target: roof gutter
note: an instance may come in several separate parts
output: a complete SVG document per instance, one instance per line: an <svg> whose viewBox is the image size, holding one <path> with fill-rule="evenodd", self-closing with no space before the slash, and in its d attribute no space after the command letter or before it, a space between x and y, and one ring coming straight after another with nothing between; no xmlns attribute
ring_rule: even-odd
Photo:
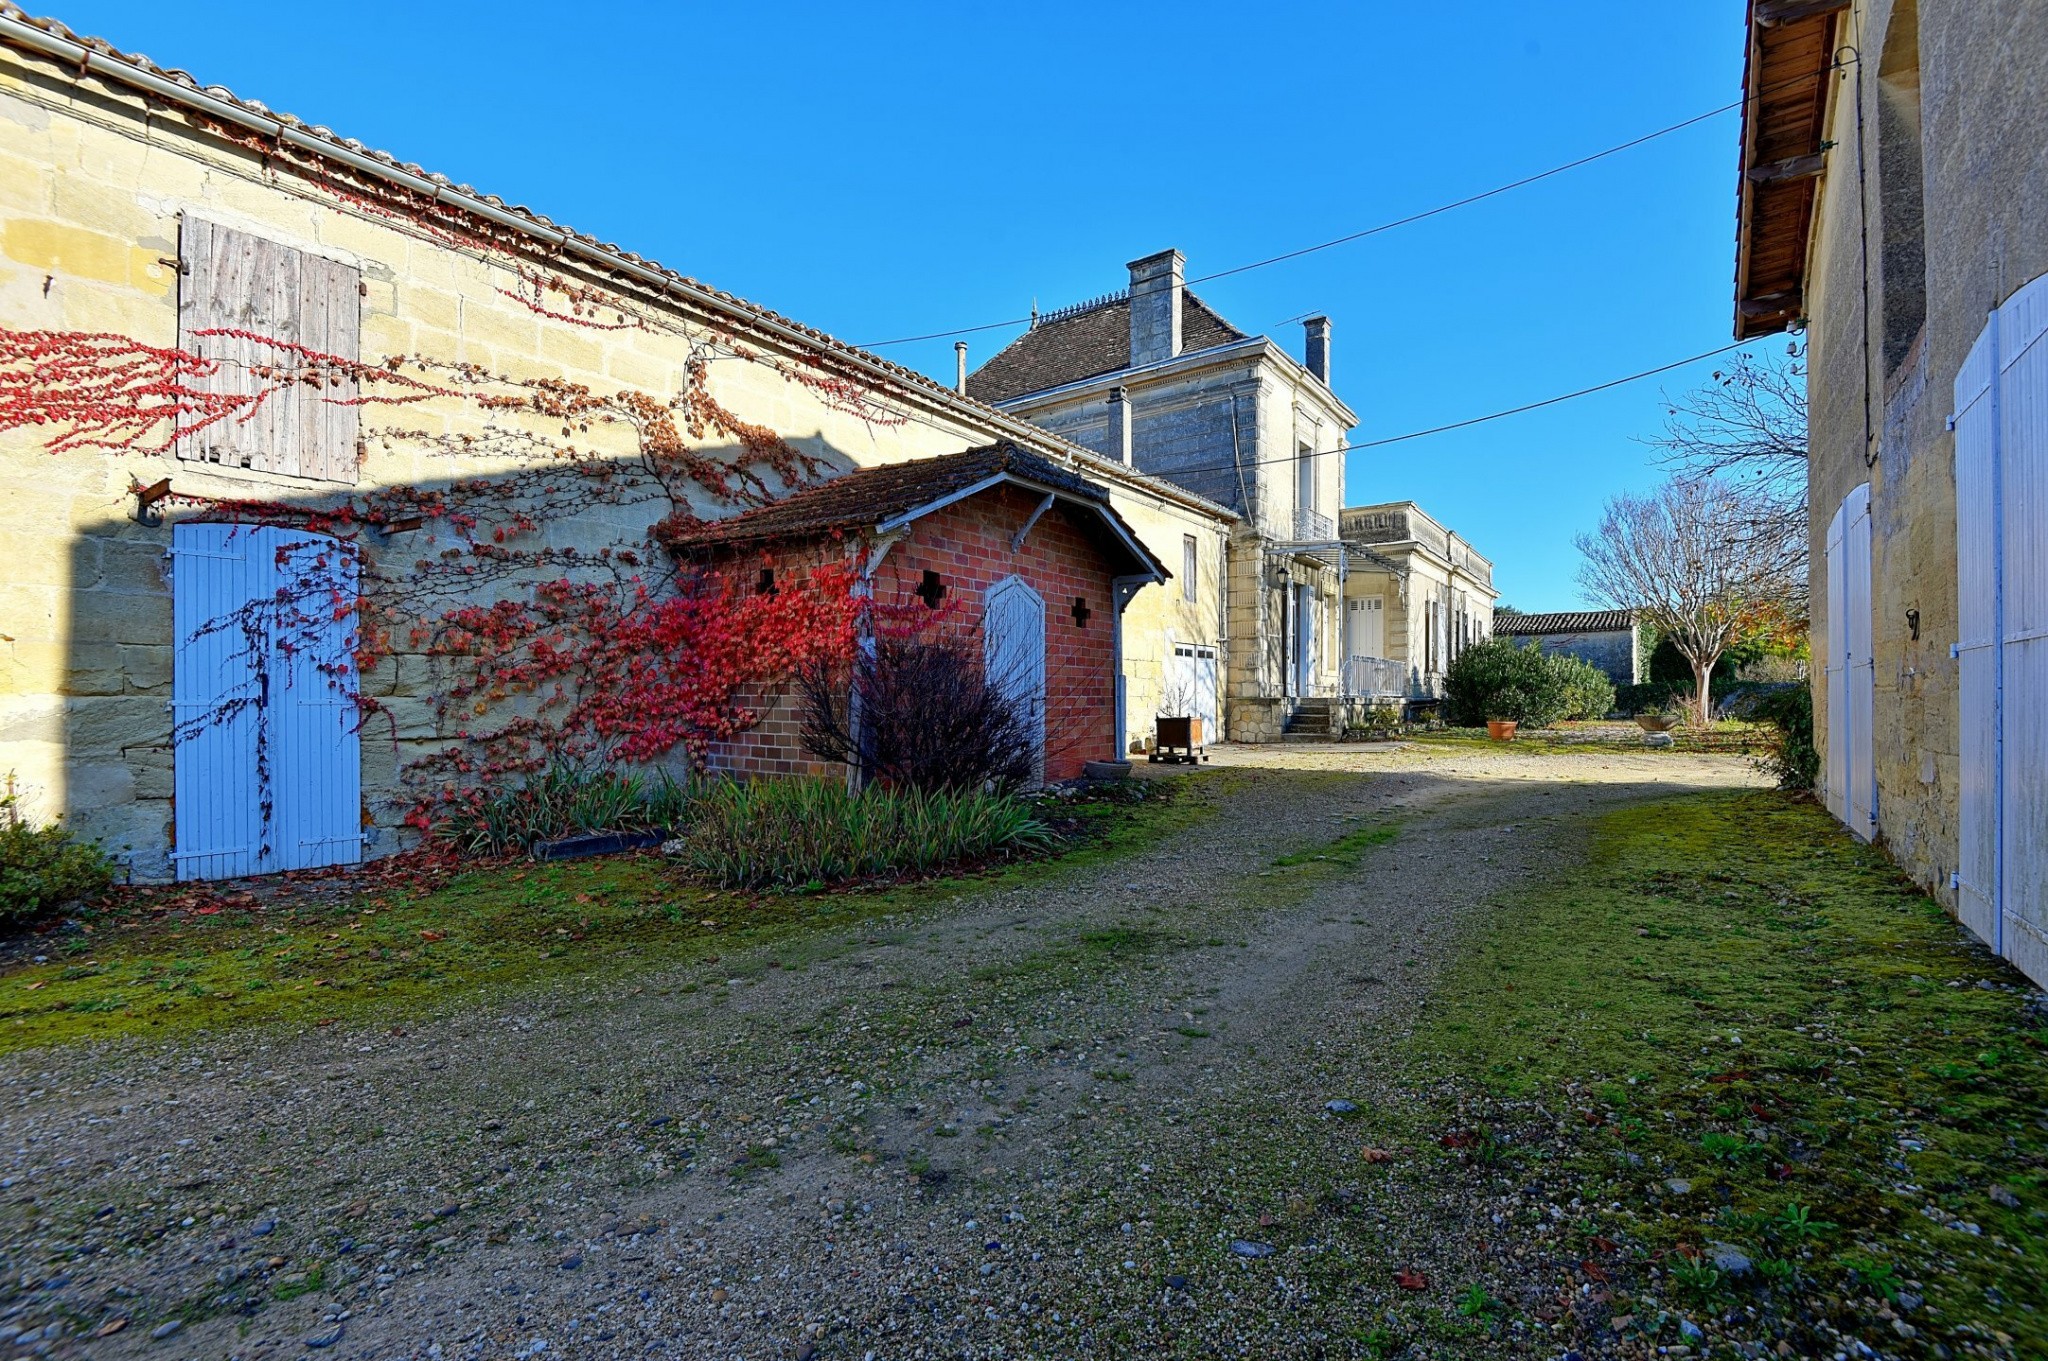
<svg viewBox="0 0 2048 1361"><path fill-rule="evenodd" d="M255 132L477 216L604 269L627 276L667 294L683 292L693 303L766 333L798 349L815 353L822 349L820 339L671 271L660 269L464 191L349 148L338 141L192 86L187 86L5 14L0 14L0 40L61 61L81 74L94 73ZM1112 465L1026 421L953 394L935 384L929 393L904 383L902 376L865 352L834 342L829 352L834 359L885 385L980 424L998 426L1005 434L1116 481L1227 520L1237 520L1235 513L1202 497L1119 475Z"/></svg>

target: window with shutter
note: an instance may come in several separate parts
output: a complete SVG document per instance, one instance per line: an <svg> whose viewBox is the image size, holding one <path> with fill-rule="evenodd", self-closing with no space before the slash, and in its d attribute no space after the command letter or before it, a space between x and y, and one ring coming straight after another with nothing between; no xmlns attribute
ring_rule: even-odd
<svg viewBox="0 0 2048 1361"><path fill-rule="evenodd" d="M311 360L297 348L353 362L359 360L360 282L358 269L189 215L182 223L180 241L179 343L182 349L217 363L215 371L198 380L207 390L258 399L245 411L178 439L178 458L307 479L353 483L356 479L360 384L355 374Z"/></svg>

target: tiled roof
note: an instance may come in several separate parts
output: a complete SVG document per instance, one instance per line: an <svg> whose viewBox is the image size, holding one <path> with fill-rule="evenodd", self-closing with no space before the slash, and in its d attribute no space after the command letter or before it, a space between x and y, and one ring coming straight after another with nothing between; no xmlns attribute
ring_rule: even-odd
<svg viewBox="0 0 2048 1361"><path fill-rule="evenodd" d="M813 538L832 533L871 530L895 518L936 504L996 477L1012 480L1081 504L1105 521L1132 552L1133 561L1162 580L1171 575L1141 546L1126 522L1110 507L1105 490L1074 473L1006 441L955 454L859 469L795 492L775 503L732 517L668 532L663 538L670 549L710 548Z"/></svg>
<svg viewBox="0 0 2048 1361"><path fill-rule="evenodd" d="M103 39L76 33L58 20L32 16L9 0L0 0L0 19L86 51L71 73L75 79L91 73L217 117L223 105L264 126L263 134L296 141L314 155L372 163L372 172L417 192L420 181L444 204L463 210L463 199L537 239L538 247L582 255L586 261L615 270L663 294L689 295L784 337L793 337L825 356L915 390L940 404L966 410L992 424L1021 422L923 374L836 339L829 334L670 269L653 260L569 228L532 209L513 204L321 127L240 97L224 86L204 85L186 70L160 67L144 55L123 52ZM1035 437L1102 475L1136 485L1221 518L1236 518L1229 510L1163 480L1125 468L1047 432ZM24 36L0 29L0 45L16 46L68 64L75 57L51 53ZM150 78L175 88L175 94L147 84Z"/></svg>
<svg viewBox="0 0 2048 1361"><path fill-rule="evenodd" d="M1534 614L1496 615L1493 628L1496 635L1527 636L1572 633L1591 633L1630 630L1635 622L1635 613L1628 609Z"/></svg>
<svg viewBox="0 0 2048 1361"><path fill-rule="evenodd" d="M1127 295L1050 316L1022 334L968 377L967 395L992 403L1130 368L1130 305ZM1183 291L1183 355L1250 338L1221 317L1191 292Z"/></svg>

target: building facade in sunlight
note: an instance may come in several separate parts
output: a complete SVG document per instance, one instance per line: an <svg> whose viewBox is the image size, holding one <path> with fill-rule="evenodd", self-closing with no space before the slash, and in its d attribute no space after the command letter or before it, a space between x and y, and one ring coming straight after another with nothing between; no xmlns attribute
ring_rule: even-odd
<svg viewBox="0 0 2048 1361"><path fill-rule="evenodd" d="M978 628L999 584L1004 615L1072 691L1047 712L1048 774L1125 749L1124 693L1160 694L1186 640L1219 636L1225 543L1238 513L639 256L5 6L0 15L0 452L10 570L0 598L0 762L24 811L100 838L139 877L210 877L341 863L398 849L437 807L507 786L559 750L645 761L678 755L682 733L719 761L736 706L710 702L830 627L790 591L740 592L725 610L674 592L671 550L701 526L863 470L1009 445L1022 453L943 516L831 529L866 591L898 579L883 566L972 513L975 543L941 597Z"/></svg>
<svg viewBox="0 0 2048 1361"><path fill-rule="evenodd" d="M1034 318L1031 328L963 379L965 392L1134 469L1185 488L1234 511L1222 617L1173 645L1220 662L1222 725L1235 741L1339 733L1361 700L1433 698L1452 648L1491 615L1490 565L1465 549L1455 569L1430 547L1444 532L1417 509L1417 535L1385 554L1351 535L1343 506L1345 450L1357 416L1333 388L1331 321L1309 317L1299 361L1271 337L1241 332L1186 286L1184 256L1170 249L1129 263L1126 289ZM1410 585L1419 592L1412 607L1442 633L1438 652L1411 656L1405 645ZM1397 622L1373 651L1363 598L1391 601ZM1348 585L1354 568L1365 570L1355 591Z"/></svg>
<svg viewBox="0 0 2048 1361"><path fill-rule="evenodd" d="M1876 841L1979 936L2038 980L2048 980L2048 518L2048 101L2048 7L2032 0L1751 0L1737 242L1736 333L1743 338L1804 332L1810 395L1811 610L1816 714L1827 804L1857 836Z"/></svg>

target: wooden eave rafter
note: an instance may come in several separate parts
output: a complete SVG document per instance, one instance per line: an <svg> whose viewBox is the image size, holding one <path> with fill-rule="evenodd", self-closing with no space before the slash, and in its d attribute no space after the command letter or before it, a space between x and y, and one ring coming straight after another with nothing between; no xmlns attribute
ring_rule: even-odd
<svg viewBox="0 0 2048 1361"><path fill-rule="evenodd" d="M1735 334L1739 340L1781 332L1804 318L1806 263L1827 149L1823 137L1836 50L1835 24L1851 0L1750 0L1738 193L1738 233L1735 290Z"/></svg>

